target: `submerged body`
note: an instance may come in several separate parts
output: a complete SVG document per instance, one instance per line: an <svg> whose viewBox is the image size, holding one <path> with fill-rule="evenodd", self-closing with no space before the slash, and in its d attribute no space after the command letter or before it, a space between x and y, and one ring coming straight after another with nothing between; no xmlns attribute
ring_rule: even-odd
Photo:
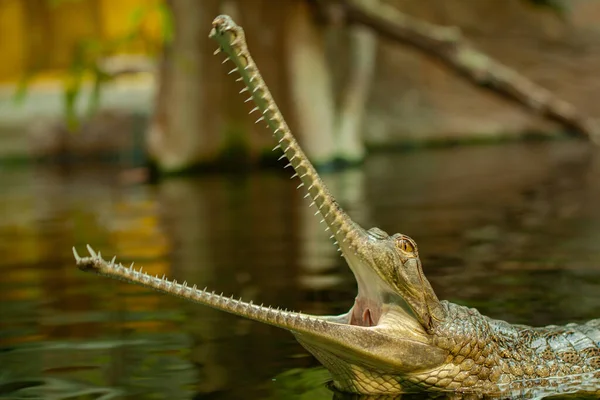
<svg viewBox="0 0 600 400"><path fill-rule="evenodd" d="M394 394L423 391L473 393L479 395L496 395L532 393L543 388L559 391L568 388L596 393L600 390L600 320L557 327L534 328L510 324L483 316L475 310L439 300L423 273L416 243L410 237L400 234L389 235L376 227L366 231L348 216L335 201L288 128L247 49L243 30L227 16L219 16L214 20L211 35L235 65L245 86L242 92L248 92L261 115L258 121L264 121L272 131L282 151L304 187L340 248L357 281L358 293L353 307L345 314L338 316L317 316L279 310L244 302L157 277L153 277L111 261L105 261L89 247L90 257L81 257L74 251L79 268L144 286L244 317L286 329L331 372L334 386L340 391L364 394Z"/></svg>
<svg viewBox="0 0 600 400"><path fill-rule="evenodd" d="M397 374L392 370L365 367L365 365L340 362L335 357L309 344L305 345L332 373L336 387L347 392L388 394L421 391L456 391L494 395L550 389L576 389L589 383L588 392L594 392L600 383L600 318L583 324L569 324L565 326L551 326L540 328L512 324L483 316L477 310L442 301L447 317L429 336L429 351L444 359L439 364L407 374Z"/></svg>

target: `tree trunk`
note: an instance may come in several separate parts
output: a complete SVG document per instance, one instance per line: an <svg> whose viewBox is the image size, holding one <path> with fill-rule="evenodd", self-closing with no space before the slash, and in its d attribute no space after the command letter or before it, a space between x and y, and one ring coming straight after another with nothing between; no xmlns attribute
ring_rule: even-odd
<svg viewBox="0 0 600 400"><path fill-rule="evenodd" d="M309 157L318 164L330 163L335 156L334 139L334 103L329 70L325 63L324 36L312 19L311 11L304 1L294 0L274 2L270 0L202 0L169 0L173 15L175 32L173 41L166 46L159 72L159 86L153 119L147 133L147 148L152 159L161 173L176 173L199 167L230 169L234 165L245 166L276 154L268 152L274 145L270 134L263 124L254 124L255 119L247 115L252 105L244 103L244 97L238 94L241 88L234 75L227 76L232 64L221 65L223 59L212 55L217 43L207 38L213 18L222 13L232 14L245 30L250 49L273 95L292 128L296 130Z"/></svg>
<svg viewBox="0 0 600 400"><path fill-rule="evenodd" d="M339 107L336 137L337 141L337 155L342 161L353 163L361 161L365 154L364 141L362 136L363 122L369 92L373 79L376 63L377 39L376 35L371 29L357 25L349 27L349 36L348 79L344 84ZM376 4L380 0L360 0L367 3Z"/></svg>
<svg viewBox="0 0 600 400"><path fill-rule="evenodd" d="M334 129L335 113L335 106L330 71L326 58L324 30L313 21L313 16L307 2L294 0L288 15L289 17L285 32L286 42L286 53L288 62L290 90L292 97L298 135L301 139L303 148L307 155L316 166L330 163L335 157Z"/></svg>
<svg viewBox="0 0 600 400"><path fill-rule="evenodd" d="M205 59L210 56L204 49L208 50L204 44L206 35L214 14L211 10L217 11L217 0L204 0L200 2L193 0L170 0L169 4L173 15L175 31L173 41L166 46L159 71L159 86L153 119L147 134L147 146L150 156L162 172L171 173L188 169L200 163L211 163L218 157L219 140L214 133L216 127L208 111L206 93L206 73L204 69Z"/></svg>

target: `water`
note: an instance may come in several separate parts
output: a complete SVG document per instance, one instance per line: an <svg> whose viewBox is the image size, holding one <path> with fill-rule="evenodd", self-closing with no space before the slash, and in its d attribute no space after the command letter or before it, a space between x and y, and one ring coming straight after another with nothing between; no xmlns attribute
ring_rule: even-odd
<svg viewBox="0 0 600 400"><path fill-rule="evenodd" d="M168 276L264 303L316 314L338 314L350 308L355 292L354 279L317 219L287 173L270 171L240 176L207 176L191 179L173 179L155 186L129 184L122 171L105 167L79 167L68 170L39 167L0 170L0 273L0 397L60 399L166 398L171 399L333 399L333 395L324 385L329 376L288 333L139 288L81 272L74 267L70 246L76 245L82 253L86 242L124 262L134 261L148 272ZM326 175L325 180L350 215L366 227L378 226L390 233L400 231L417 240L426 273L439 297L478 308L483 313L512 322L537 325L556 324L600 318L600 156L581 143L556 142L448 149L372 156L363 168Z"/></svg>

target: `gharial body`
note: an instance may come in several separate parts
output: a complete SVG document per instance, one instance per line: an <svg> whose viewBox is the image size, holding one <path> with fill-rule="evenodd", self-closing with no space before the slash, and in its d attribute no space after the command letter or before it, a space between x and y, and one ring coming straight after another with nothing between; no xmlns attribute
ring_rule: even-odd
<svg viewBox="0 0 600 400"><path fill-rule="evenodd" d="M478 311L438 299L423 272L416 244L411 238L401 234L390 235L377 228L364 230L339 207L288 128L248 51L243 30L227 16L219 16L214 21L210 36L219 43L219 47L235 65L256 108L278 141L278 145L293 168L338 244L357 281L358 293L353 307L345 314L337 316L318 316L280 310L245 302L146 274L103 259L88 246L90 257L81 257L74 251L79 268L145 286L247 318L286 329L331 372L334 387L343 392L366 394L393 394L422 391L473 393L480 395L498 395L508 393L523 393L541 388L558 389L568 387L600 394L600 319L581 324L535 328L512 324L482 316Z"/></svg>

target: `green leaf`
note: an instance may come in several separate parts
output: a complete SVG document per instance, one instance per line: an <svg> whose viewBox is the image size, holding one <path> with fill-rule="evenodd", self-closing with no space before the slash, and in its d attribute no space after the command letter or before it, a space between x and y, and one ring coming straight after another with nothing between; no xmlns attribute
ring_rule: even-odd
<svg viewBox="0 0 600 400"><path fill-rule="evenodd" d="M63 98L64 102L65 116L67 128L70 132L76 131L79 126L79 121L77 117L77 113L76 106L77 100L80 93L80 89L79 85L67 85L65 88Z"/></svg>
<svg viewBox="0 0 600 400"><path fill-rule="evenodd" d="M27 72L21 76L18 82L14 93L12 97L12 101L16 104L22 104L27 94L30 82L35 74L34 72Z"/></svg>
<svg viewBox="0 0 600 400"><path fill-rule="evenodd" d="M134 9L131 13L129 17L130 31L138 31L140 28L143 21L146 17L149 11L148 7L140 6Z"/></svg>
<svg viewBox="0 0 600 400"><path fill-rule="evenodd" d="M85 60L83 52L83 46L77 46L74 54L73 61L69 69L68 74L65 80L63 98L66 122L69 131L73 131L78 128L79 124L76 107L81 90L82 79L85 68Z"/></svg>
<svg viewBox="0 0 600 400"><path fill-rule="evenodd" d="M172 41L174 34L174 22L172 13L170 8L165 2L161 2L158 6L158 10L161 16L161 34L163 43L169 43Z"/></svg>
<svg viewBox="0 0 600 400"><path fill-rule="evenodd" d="M99 108L101 92L103 84L110 79L109 75L104 72L100 67L96 66L93 70L94 74L93 79L93 85L92 90L89 101L87 113L89 117L94 114Z"/></svg>

